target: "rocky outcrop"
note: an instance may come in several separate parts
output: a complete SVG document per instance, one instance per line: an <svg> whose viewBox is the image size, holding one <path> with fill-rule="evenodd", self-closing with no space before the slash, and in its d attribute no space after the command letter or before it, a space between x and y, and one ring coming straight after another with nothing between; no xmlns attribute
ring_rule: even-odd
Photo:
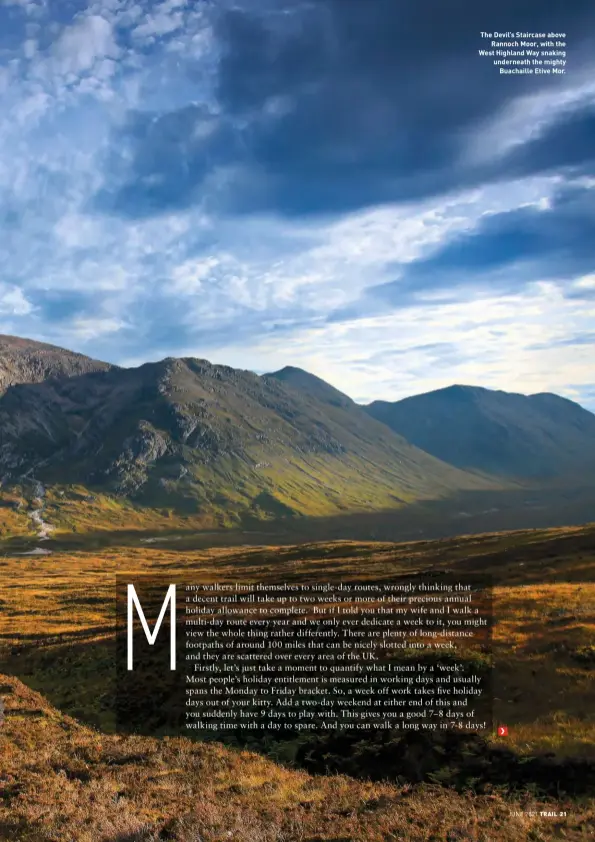
<svg viewBox="0 0 595 842"><path fill-rule="evenodd" d="M13 385L27 383L36 383L56 377L70 377L94 371L101 371L109 369L111 365L52 345L12 336L0 335L0 395Z"/></svg>

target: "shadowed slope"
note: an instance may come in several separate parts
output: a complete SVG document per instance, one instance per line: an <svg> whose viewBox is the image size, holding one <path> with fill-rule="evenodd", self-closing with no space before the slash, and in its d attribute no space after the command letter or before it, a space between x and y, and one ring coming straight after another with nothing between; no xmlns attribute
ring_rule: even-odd
<svg viewBox="0 0 595 842"><path fill-rule="evenodd" d="M574 402L553 394L539 394L528 396L467 386L453 386L395 402L376 401L365 408L368 413L417 446L450 464L464 469L479 470L496 475L548 479L560 477L584 477L595 470L595 416Z"/></svg>

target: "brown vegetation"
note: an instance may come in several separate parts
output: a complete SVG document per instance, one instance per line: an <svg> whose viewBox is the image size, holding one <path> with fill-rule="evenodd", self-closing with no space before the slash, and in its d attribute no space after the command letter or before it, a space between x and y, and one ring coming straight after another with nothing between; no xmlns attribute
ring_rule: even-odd
<svg viewBox="0 0 595 842"><path fill-rule="evenodd" d="M509 726L506 745L521 753L595 759L594 680L589 655L595 646L595 526L541 531L528 531L403 544L338 542L287 547L250 547L191 549L188 540L140 547L115 546L98 552L76 551L44 556L0 556L0 654L3 665L0 692L8 709L5 724L0 729L0 839L24 842L144 842L169 839L181 842L337 842L493 840L552 839L584 840L592 838L595 804L587 798L540 799L530 792L522 794L457 792L447 787L366 782L339 776L312 776L255 754L182 739L157 739L111 734L110 687L114 679L112 642L115 575L176 571L211 581L348 578L374 579L431 569L490 574L494 582L495 627L493 649L496 673L495 721ZM567 812L567 817L530 816L541 811Z"/></svg>
<svg viewBox="0 0 595 842"><path fill-rule="evenodd" d="M588 840L595 815L594 806L565 800L541 801L529 795L512 799L496 793L488 795L459 794L438 786L397 786L356 781L345 777L317 777L282 767L257 754L181 739L156 739L101 734L63 715L16 679L0 675L7 708L6 722L0 731L1 772L0 777L0 839L28 842L149 842L168 839L183 842L359 842L476 840L480 842L555 839ZM561 819L527 814L566 810L569 817Z"/></svg>

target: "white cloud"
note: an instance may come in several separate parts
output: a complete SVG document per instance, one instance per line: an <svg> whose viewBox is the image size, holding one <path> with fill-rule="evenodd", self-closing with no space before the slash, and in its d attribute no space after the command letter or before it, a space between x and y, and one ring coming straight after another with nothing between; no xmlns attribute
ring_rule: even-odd
<svg viewBox="0 0 595 842"><path fill-rule="evenodd" d="M39 90L23 100L15 108L13 114L14 118L19 125L30 121L34 121L46 113L51 106L52 100L48 94Z"/></svg>
<svg viewBox="0 0 595 842"><path fill-rule="evenodd" d="M56 61L56 66L59 73L67 77L72 76L77 77L82 73L91 71L98 60L108 58L114 59L119 56L120 50L115 40L111 24L104 18L98 15L91 15L82 17L69 26L65 28L55 44L53 50Z"/></svg>
<svg viewBox="0 0 595 842"><path fill-rule="evenodd" d="M486 214L503 213L525 205L541 206L557 186L556 178L534 178L502 184L445 197L438 201L427 201L402 207L394 205L357 212L337 221L305 226L284 224L265 218L232 233L236 253L255 300L289 308L299 306L325 313L357 301L367 288L398 278L402 265L430 255L453 238L474 229ZM260 252L252 246L254 242L260 243ZM263 243L269 243L269 249L263 251Z"/></svg>
<svg viewBox="0 0 595 842"><path fill-rule="evenodd" d="M4 284L0 284L0 315L5 316L24 316L30 314L33 310L32 304L28 301L22 290L16 287Z"/></svg>
<svg viewBox="0 0 595 842"><path fill-rule="evenodd" d="M143 10L140 4L135 4L118 10L114 17L119 27L129 27L136 23L143 14Z"/></svg>
<svg viewBox="0 0 595 842"><path fill-rule="evenodd" d="M127 323L123 320L110 318L75 318L67 328L67 332L72 336L75 341L88 342L104 336L110 334L116 333L126 327Z"/></svg>
<svg viewBox="0 0 595 842"><path fill-rule="evenodd" d="M290 364L300 366L321 377L353 397L366 402L376 399L392 400L457 383L528 393L551 391L576 397L581 385L593 385L595 345L565 345L566 338L592 330L595 307L585 307L584 303L565 299L559 285L537 283L521 294L495 297L477 296L451 304L410 307L382 315L294 331L278 338L270 335L239 347L230 344L218 350L217 359L228 364L264 371Z"/></svg>
<svg viewBox="0 0 595 842"><path fill-rule="evenodd" d="M37 41L34 39L27 39L23 45L23 53L26 59L30 60L34 57L37 51Z"/></svg>
<svg viewBox="0 0 595 842"><path fill-rule="evenodd" d="M546 211L561 178L527 178L421 202L372 208L343 216L306 222L274 218L210 219L201 207L153 219L118 219L90 211L98 189L111 186L108 159L113 136L131 108L170 110L197 101L214 105L213 71L218 55L203 4L169 0L145 9L126 0L92 0L86 11L66 25L54 22L55 43L43 51L47 31L30 28L9 65L0 70L1 109L0 114L0 211L6 220L0 250L5 285L0 284L0 314L26 334L28 324L47 331L58 344L85 344L87 352L138 360L188 352L260 371L288 364L303 365L358 398L397 397L458 381L531 391L577 388L593 381L588 345L563 345L569 337L587 334L593 319L593 275L565 280L575 298L566 300L558 284L535 285L510 296L482 294L472 287L462 294L451 286L447 293L458 297L457 304L444 304L429 291L424 305L404 307L387 303L385 312L365 314L361 303L370 287L398 279L407 263L429 256L455 238L477 228L486 216L532 205ZM517 139L591 95L587 80L572 91L529 98L521 115L519 102L482 129L482 144L493 131L490 154L502 154ZM77 314L53 322L61 299L70 297ZM353 321L329 322L342 307L356 315ZM281 96L267 106L280 115L288 102ZM136 27L132 47L121 30ZM151 345L158 326L161 348ZM47 315L42 307L48 299L54 308Z"/></svg>
<svg viewBox="0 0 595 842"><path fill-rule="evenodd" d="M133 37L141 40L150 41L161 36L169 34L181 28L184 20L183 13L178 10L185 3L168 0L158 6L153 14L148 16L144 21L133 29L132 33Z"/></svg>
<svg viewBox="0 0 595 842"><path fill-rule="evenodd" d="M54 227L54 233L59 242L68 249L82 249L101 245L103 232L99 221L93 218L74 212L68 212L57 221Z"/></svg>
<svg viewBox="0 0 595 842"><path fill-rule="evenodd" d="M573 288L580 290L595 290L595 274L589 274L578 279L573 282Z"/></svg>
<svg viewBox="0 0 595 842"><path fill-rule="evenodd" d="M39 0L39 3L34 0L2 0L0 6L13 7L20 7L26 15L33 17L38 16L44 12L46 4L45 0Z"/></svg>
<svg viewBox="0 0 595 842"><path fill-rule="evenodd" d="M171 289L174 292L190 295L195 293L200 290L205 280L208 279L212 272L221 265L223 258L215 256L209 256L202 259L194 259L188 260L174 268L172 272Z"/></svg>

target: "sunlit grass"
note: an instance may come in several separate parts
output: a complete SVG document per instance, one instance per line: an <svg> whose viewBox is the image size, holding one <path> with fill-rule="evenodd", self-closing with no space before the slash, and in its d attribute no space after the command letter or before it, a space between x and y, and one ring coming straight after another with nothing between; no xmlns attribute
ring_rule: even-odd
<svg viewBox="0 0 595 842"><path fill-rule="evenodd" d="M125 842L155 842L158 838L186 842L301 842L351 840L355 842L426 842L430 840L470 839L476 842L565 839L576 842L589 840L594 814L592 803L574 804L570 799L539 800L528 793L518 797L459 793L437 786L399 786L355 780L341 776L313 777L298 770L285 768L258 754L229 750L216 743L203 744L180 738L165 740L104 735L83 726L52 708L42 698L14 679L0 675L8 713L0 738L1 773L0 838L29 842ZM555 820L539 816L541 810L567 810L568 818Z"/></svg>
<svg viewBox="0 0 595 842"><path fill-rule="evenodd" d="M25 842L127 840L126 835L171 822L174 840L273 842L349 839L358 842L446 840L448 831L473 840L588 839L594 816L590 802L567 802L569 819L557 822L524 815L512 816L512 810L544 809L529 793L521 798L466 795L438 787L411 788L367 783L339 777L315 778L252 753L226 750L218 744L115 736L110 702L114 679L113 640L115 576L174 572L199 581L278 580L295 576L311 582L354 577L372 580L433 569L466 575L481 572L492 577L494 604L495 721L510 728L504 744L521 753L595 759L595 693L593 668L579 655L595 645L595 527L579 527L400 544L338 541L279 547L177 548L172 545L114 546L101 551L59 552L49 556L0 556L0 654L3 672L19 677L42 698L8 676L0 681L9 683L7 726L1 729L0 836ZM103 733L84 727L79 721L101 728ZM154 837L140 835L137 842L150 842ZM240 835L246 826L254 836Z"/></svg>

